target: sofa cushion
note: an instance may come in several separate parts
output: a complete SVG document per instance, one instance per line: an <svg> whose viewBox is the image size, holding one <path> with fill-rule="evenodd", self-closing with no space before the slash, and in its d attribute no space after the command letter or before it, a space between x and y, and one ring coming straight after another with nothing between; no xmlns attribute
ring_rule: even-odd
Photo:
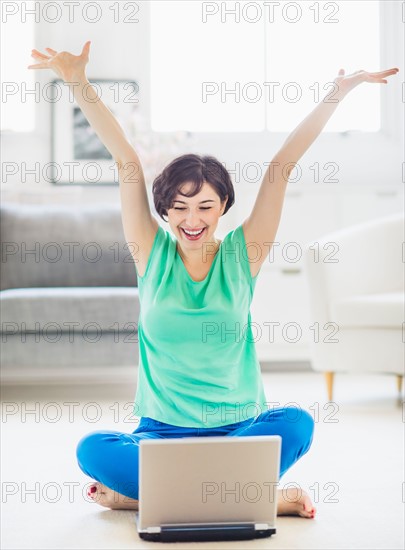
<svg viewBox="0 0 405 550"><path fill-rule="evenodd" d="M122 224L120 207L117 205L77 206L3 203L1 207L1 234L2 248L1 271L1 289L36 287L80 287L117 286L130 287L137 286L137 279L134 261L125 239Z"/></svg>
<svg viewBox="0 0 405 550"><path fill-rule="evenodd" d="M401 327L404 321L405 299L403 292L392 292L388 293L373 294L354 296L331 303L331 308L332 320L340 326L351 327L397 328Z"/></svg>
<svg viewBox="0 0 405 550"><path fill-rule="evenodd" d="M44 379L56 377L66 369L71 373L73 383L76 383L76 373L80 373L79 380L83 380L83 375L86 371L90 381L94 382L100 380L100 369L107 366L112 376L117 367L134 366L134 381L136 381L137 367L139 359L138 333L122 333L118 335L112 332L103 332L102 338L95 334L73 335L66 333L56 334L46 334L39 338L33 333L8 335L0 348L1 370L1 378L22 381L25 385L30 378L31 372L34 377L38 374ZM90 375L92 368L95 374Z"/></svg>
<svg viewBox="0 0 405 550"><path fill-rule="evenodd" d="M138 287L73 287L67 288L53 287L51 288L29 288L4 290L0 294L0 302L2 322L2 331L10 334L36 330L54 332L80 332L84 329L90 333L96 333L101 330L112 332L116 331L131 332L138 331L138 320L140 311L139 292Z"/></svg>

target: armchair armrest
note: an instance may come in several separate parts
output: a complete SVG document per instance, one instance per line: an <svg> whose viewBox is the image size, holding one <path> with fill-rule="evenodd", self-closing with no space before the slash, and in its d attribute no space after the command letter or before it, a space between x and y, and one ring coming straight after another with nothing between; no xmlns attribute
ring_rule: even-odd
<svg viewBox="0 0 405 550"><path fill-rule="evenodd" d="M402 212L353 226L325 235L321 238L306 244L304 256L304 268L307 273L310 286L314 294L320 294L327 303L348 296L381 293L403 290L404 274L403 242L404 230L404 216ZM318 242L319 252L319 258L315 261L314 250L309 248Z"/></svg>

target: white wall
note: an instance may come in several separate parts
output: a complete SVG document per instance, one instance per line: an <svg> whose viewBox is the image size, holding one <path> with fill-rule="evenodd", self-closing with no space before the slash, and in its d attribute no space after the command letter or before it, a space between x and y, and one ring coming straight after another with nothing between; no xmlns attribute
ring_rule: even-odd
<svg viewBox="0 0 405 550"><path fill-rule="evenodd" d="M70 22L68 8L62 11L64 18L55 23L48 23L43 16L36 26L36 44L31 46L43 51L47 46L59 51L65 50L79 54L86 40L92 40L90 59L87 69L89 79L98 78L136 80L140 86L140 109L149 113L148 94L144 86L148 79L148 29L149 25L147 3L139 1L140 11L136 17L140 23L124 22L124 18L132 13L123 9L118 14L119 22L114 22L115 13L108 8L115 2L97 2L102 10L102 17L97 23L87 22L81 12L80 7L74 12L74 22ZM34 201L41 200L37 194L51 201L66 200L85 202L119 201L119 186L60 186L44 181L36 182L36 176L27 177L27 183L21 183L21 173L12 178L8 178L8 184L2 183L2 192L3 200L15 197L23 192L23 200ZM51 103L42 100L37 107L37 128L35 134L8 134L3 137L2 151L3 161L20 163L24 162L33 167L36 161L43 166L50 161L50 147ZM36 71L35 74L41 86L57 77L52 71ZM87 17L94 18L96 12L89 11ZM27 64L34 61L29 61L29 52L27 52Z"/></svg>

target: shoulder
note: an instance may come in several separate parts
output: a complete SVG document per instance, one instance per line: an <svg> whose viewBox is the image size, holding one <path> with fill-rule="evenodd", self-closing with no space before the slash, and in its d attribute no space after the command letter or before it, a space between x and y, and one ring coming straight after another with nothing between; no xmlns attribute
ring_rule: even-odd
<svg viewBox="0 0 405 550"><path fill-rule="evenodd" d="M247 219L227 234L224 241L230 241L233 245L238 244L240 256L240 262L248 272L248 277L252 279L257 276L260 270L261 264L258 260L257 253L257 247L250 237Z"/></svg>
<svg viewBox="0 0 405 550"><path fill-rule="evenodd" d="M146 275L153 271L156 275L157 270L160 273L162 266L166 266L168 257L171 249L175 248L176 245L171 234L165 228L158 224L157 229L149 245L149 247L143 257L137 259L136 263L136 267L138 278L142 280L146 278Z"/></svg>

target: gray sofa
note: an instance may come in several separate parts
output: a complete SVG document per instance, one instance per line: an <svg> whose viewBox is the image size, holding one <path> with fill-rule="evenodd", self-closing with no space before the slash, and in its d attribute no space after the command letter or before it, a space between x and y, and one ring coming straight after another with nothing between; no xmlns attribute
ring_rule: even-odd
<svg viewBox="0 0 405 550"><path fill-rule="evenodd" d="M121 367L136 367L138 363L138 322L140 307L134 261L126 244L122 226L120 207L115 205L79 206L18 204L9 202L1 205L1 316L2 322L1 371L3 383L25 377L28 381L37 372L48 373L51 378L58 372L69 372L72 377L84 371L98 375L100 368L112 373Z"/></svg>

